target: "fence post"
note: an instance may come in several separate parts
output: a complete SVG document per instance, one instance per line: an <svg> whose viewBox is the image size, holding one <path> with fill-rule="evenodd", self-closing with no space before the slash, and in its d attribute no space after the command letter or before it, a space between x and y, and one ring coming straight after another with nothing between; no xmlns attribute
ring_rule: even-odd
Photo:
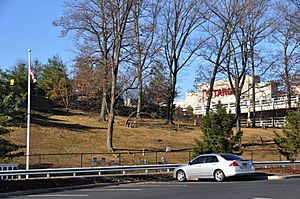
<svg viewBox="0 0 300 199"><path fill-rule="evenodd" d="M283 161L281 159L281 154L279 152L279 161Z"/></svg>

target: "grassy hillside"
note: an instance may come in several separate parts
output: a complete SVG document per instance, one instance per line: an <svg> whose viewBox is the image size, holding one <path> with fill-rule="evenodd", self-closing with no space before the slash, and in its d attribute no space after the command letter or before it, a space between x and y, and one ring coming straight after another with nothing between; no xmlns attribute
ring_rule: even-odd
<svg viewBox="0 0 300 199"><path fill-rule="evenodd" d="M31 153L78 153L89 152L93 153L106 152L106 134L107 122L99 122L97 115L83 112L72 111L68 114L62 115L54 115L47 117L40 117L33 116L33 120L31 126ZM137 128L130 128L125 125L126 118L118 117L116 119L113 138L114 148L125 150L141 150L145 149L154 150L164 149L167 145L177 149L182 148L190 148L194 147L194 139L200 136L199 129L189 124L183 124L179 126L170 127L164 124L164 121L160 120L155 120L149 119L139 122ZM13 127L13 131L10 135L10 139L16 143L23 145L26 145L26 126L23 127Z"/></svg>
<svg viewBox="0 0 300 199"><path fill-rule="evenodd" d="M107 122L98 122L98 116L93 113L75 111L65 112L58 109L51 113L37 113L32 114L32 119L30 141L30 154L51 154L82 153L103 153L107 152L105 148L106 144ZM125 152L139 150L165 150L168 146L173 150L190 149L195 147L195 138L200 139L200 129L192 124L183 123L172 126L165 125L165 120L149 119L138 121L136 128L130 128L125 125L126 118L122 117L116 117L113 139L113 145L117 152ZM248 128L244 128L243 143L245 147L244 157L256 160L279 160L279 155L273 142L273 129L262 129L258 128L254 129ZM12 127L13 131L9 136L9 139L18 144L26 146L26 126L20 126L18 127ZM184 154L174 154L168 158L174 162L185 162L191 157L191 153L184 152ZM57 156L52 158L51 162L63 158L78 162L78 157L67 157ZM117 161L121 159L117 156L105 155L97 158L105 157L109 160L113 159ZM136 163L137 157L130 156L130 158L123 155L124 159L130 159L131 163ZM93 155L84 158L83 162L89 164ZM45 157L40 157L40 159L34 161L44 162ZM24 158L17 161L23 165ZM156 163L162 154L159 154L156 158ZM182 156L181 160L178 156ZM22 149L25 153L25 148ZM253 150L252 152L247 150ZM51 161L47 159L47 162Z"/></svg>

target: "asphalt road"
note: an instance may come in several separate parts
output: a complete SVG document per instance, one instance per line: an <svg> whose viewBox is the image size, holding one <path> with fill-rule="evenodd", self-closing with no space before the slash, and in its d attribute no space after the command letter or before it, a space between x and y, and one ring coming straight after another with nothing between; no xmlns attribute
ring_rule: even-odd
<svg viewBox="0 0 300 199"><path fill-rule="evenodd" d="M252 181L232 181L220 183L209 181L201 181L181 183L173 181L174 182L151 183L129 184L114 186L100 187L57 192L33 195L27 195L15 197L12 198L41 199L72 199L70 198L97 199L156 199L160 198L165 199L185 199L189 198L206 199L232 199L236 198L249 199L300 199L300 178L297 179L275 180L270 181L266 180Z"/></svg>

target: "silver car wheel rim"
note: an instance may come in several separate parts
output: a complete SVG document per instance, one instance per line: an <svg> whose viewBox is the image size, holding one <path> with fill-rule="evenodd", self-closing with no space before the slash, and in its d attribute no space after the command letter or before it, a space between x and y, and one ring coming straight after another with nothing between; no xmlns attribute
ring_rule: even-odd
<svg viewBox="0 0 300 199"><path fill-rule="evenodd" d="M177 177L179 181L184 181L185 180L185 176L183 172L181 171L179 172L178 173L178 177Z"/></svg>
<svg viewBox="0 0 300 199"><path fill-rule="evenodd" d="M223 173L221 171L217 171L216 174L216 180L221 181L223 178Z"/></svg>

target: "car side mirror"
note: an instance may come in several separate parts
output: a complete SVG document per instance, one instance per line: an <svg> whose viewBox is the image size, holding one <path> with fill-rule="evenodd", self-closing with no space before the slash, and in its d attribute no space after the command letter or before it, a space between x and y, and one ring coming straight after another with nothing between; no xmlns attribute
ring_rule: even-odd
<svg viewBox="0 0 300 199"><path fill-rule="evenodd" d="M189 160L188 165L192 165L192 162L190 161Z"/></svg>

